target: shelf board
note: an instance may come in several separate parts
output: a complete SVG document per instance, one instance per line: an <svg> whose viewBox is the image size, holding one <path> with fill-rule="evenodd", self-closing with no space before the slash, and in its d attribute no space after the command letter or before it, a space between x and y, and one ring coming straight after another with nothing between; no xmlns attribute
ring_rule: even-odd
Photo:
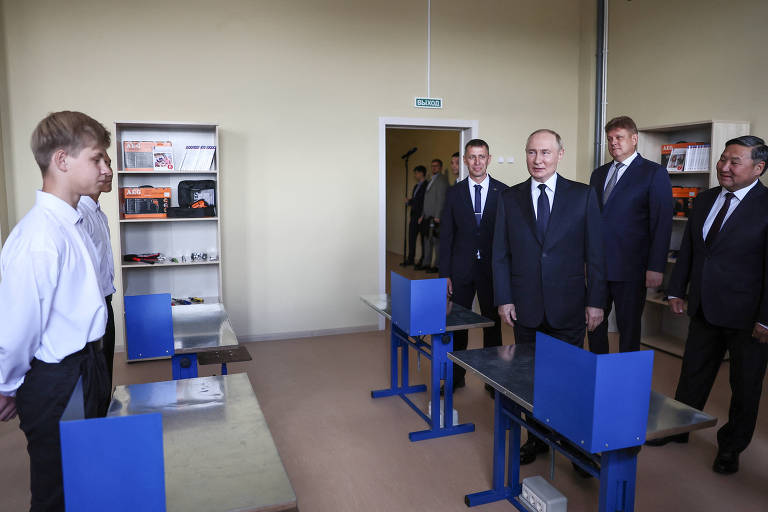
<svg viewBox="0 0 768 512"><path fill-rule="evenodd" d="M195 218L151 218L129 219L120 219L119 222L122 223L135 223L158 222L179 222L202 221L217 221L219 217L199 217Z"/></svg>
<svg viewBox="0 0 768 512"><path fill-rule="evenodd" d="M149 171L127 170L119 170L116 172L120 175L148 175L161 174L165 175L174 174L218 174L218 170L169 170L164 171L160 170L156 171L155 170Z"/></svg>
<svg viewBox="0 0 768 512"><path fill-rule="evenodd" d="M166 262L158 262L153 264L140 262L122 262L121 268L125 269L132 268L164 268L186 266L213 265L219 265L219 260L215 261L200 261L180 263Z"/></svg>
<svg viewBox="0 0 768 512"><path fill-rule="evenodd" d="M688 217L674 216L673 217L673 221L687 221L688 219Z"/></svg>
<svg viewBox="0 0 768 512"><path fill-rule="evenodd" d="M668 171L668 174L673 175L682 175L701 174L710 174L711 171L707 170L703 171Z"/></svg>
<svg viewBox="0 0 768 512"><path fill-rule="evenodd" d="M683 355L685 344L685 340L667 335L656 335L654 336L643 336L641 339L641 344L667 353L681 358Z"/></svg>

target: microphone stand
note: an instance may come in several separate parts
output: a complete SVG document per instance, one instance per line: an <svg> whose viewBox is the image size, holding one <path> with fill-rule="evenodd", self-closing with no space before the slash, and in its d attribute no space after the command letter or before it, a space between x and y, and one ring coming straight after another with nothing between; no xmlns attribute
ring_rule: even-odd
<svg viewBox="0 0 768 512"><path fill-rule="evenodd" d="M403 253L403 260L399 266L407 266L407 250L408 228L408 206L407 202L405 206L404 225L404 230ZM405 171L405 186L406 196L407 198L408 182L408 162L410 155L404 157Z"/></svg>

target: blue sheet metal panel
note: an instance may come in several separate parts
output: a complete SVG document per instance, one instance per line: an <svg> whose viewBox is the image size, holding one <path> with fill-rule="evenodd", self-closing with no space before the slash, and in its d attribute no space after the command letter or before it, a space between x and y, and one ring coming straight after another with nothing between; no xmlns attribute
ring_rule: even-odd
<svg viewBox="0 0 768 512"><path fill-rule="evenodd" d="M65 503L67 512L106 510L114 512L166 511L162 427L162 419L159 413L142 415L115 417L60 422L60 426Z"/></svg>
<svg viewBox="0 0 768 512"><path fill-rule="evenodd" d="M174 352L173 325L170 294L151 294L145 295L124 296L127 349L129 360L172 356Z"/></svg>
<svg viewBox="0 0 768 512"><path fill-rule="evenodd" d="M645 439L650 397L653 355L651 351L596 355L541 333L537 333L534 380L534 396L533 411L534 417L563 435L589 453L595 453L641 445Z"/></svg>
<svg viewBox="0 0 768 512"><path fill-rule="evenodd" d="M653 362L653 350L626 353L597 355L595 410L592 452L619 449L644 444L649 410Z"/></svg>
<svg viewBox="0 0 768 512"><path fill-rule="evenodd" d="M595 372L597 360L594 354L544 334L537 332L534 372L534 390L533 413L534 417L550 428L556 430L582 448L589 450L593 437L593 423L595 388Z"/></svg>
<svg viewBox="0 0 768 512"><path fill-rule="evenodd" d="M392 321L410 336L415 336L433 334L445 332L447 304L447 279L437 279L410 280L392 271L391 276L392 306Z"/></svg>

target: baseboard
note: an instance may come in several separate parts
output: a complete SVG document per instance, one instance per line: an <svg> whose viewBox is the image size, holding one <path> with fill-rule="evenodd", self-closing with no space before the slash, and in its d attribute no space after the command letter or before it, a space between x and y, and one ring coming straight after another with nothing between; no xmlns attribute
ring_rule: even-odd
<svg viewBox="0 0 768 512"><path fill-rule="evenodd" d="M374 324L370 325L356 326L351 327L331 329L323 329L304 331L284 332L263 334L245 335L239 335L237 340L241 343L264 341L272 341L314 337L337 335L364 332L368 332L380 330L379 325Z"/></svg>

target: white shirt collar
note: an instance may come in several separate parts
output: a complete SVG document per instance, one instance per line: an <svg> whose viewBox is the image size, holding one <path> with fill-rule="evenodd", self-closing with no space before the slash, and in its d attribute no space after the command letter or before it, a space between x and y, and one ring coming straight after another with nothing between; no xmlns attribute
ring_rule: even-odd
<svg viewBox="0 0 768 512"><path fill-rule="evenodd" d="M758 177L751 185L742 188L734 192L733 193L738 200L742 201L743 199L752 188L756 186L759 179ZM718 197L724 197L729 191L723 187L721 187L721 191Z"/></svg>
<svg viewBox="0 0 768 512"><path fill-rule="evenodd" d="M100 205L89 196L83 195L85 196L81 196L78 206L86 209L92 212L96 211L100 209Z"/></svg>
<svg viewBox="0 0 768 512"><path fill-rule="evenodd" d="M622 170L626 170L631 164L633 161L638 155L637 151L635 151L628 157L624 160L619 163L625 164Z"/></svg>
<svg viewBox="0 0 768 512"><path fill-rule="evenodd" d="M474 185L480 185L484 191L488 189L490 180L490 175L486 173L486 175L483 181L479 183L474 182L469 176L467 179L469 187L470 192L474 193Z"/></svg>
<svg viewBox="0 0 768 512"><path fill-rule="evenodd" d="M556 184L558 173L556 172L544 183L547 188L554 192L556 188ZM538 187L541 183L532 178L531 179L531 191L532 193L538 190Z"/></svg>
<svg viewBox="0 0 768 512"><path fill-rule="evenodd" d="M39 190L36 193L36 203L45 209L53 212L64 221L75 224L81 220L82 218L81 214L62 199L52 194Z"/></svg>

